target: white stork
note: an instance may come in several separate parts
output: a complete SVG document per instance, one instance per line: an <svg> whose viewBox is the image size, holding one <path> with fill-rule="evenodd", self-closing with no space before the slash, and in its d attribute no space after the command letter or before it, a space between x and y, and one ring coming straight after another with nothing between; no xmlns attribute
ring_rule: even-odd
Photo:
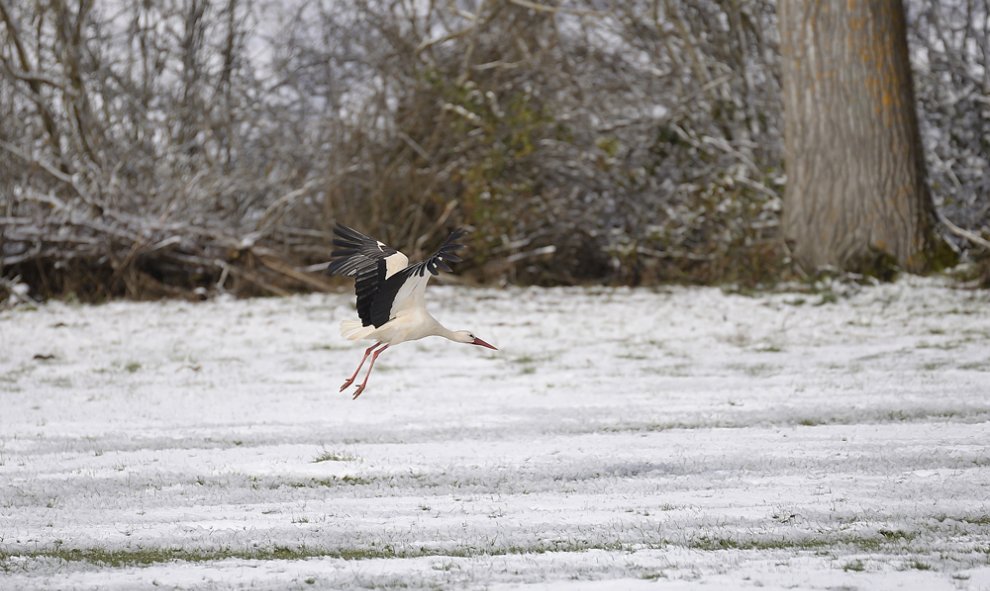
<svg viewBox="0 0 990 591"><path fill-rule="evenodd" d="M363 381L352 395L355 400L365 388L378 356L390 346L430 336L440 336L456 342L498 349L465 330L452 331L443 326L425 309L425 289L431 276L439 274L439 268L451 272L449 264L461 261L455 252L465 246L455 242L466 233L463 229L455 230L433 255L421 262L410 265L405 255L379 241L338 223L334 229L333 251L328 269L329 274L355 278L356 306L360 320L344 320L341 324L341 335L351 340L368 339L376 342L366 350L357 370L340 386L341 393L353 383L370 354L371 363Z"/></svg>

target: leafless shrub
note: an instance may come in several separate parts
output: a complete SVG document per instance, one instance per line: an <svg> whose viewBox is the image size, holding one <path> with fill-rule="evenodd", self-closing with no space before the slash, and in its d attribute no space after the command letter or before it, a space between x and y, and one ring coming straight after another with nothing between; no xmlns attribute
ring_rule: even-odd
<svg viewBox="0 0 990 591"><path fill-rule="evenodd" d="M252 17L242 2L211 3L202 1L146 3L67 4L59 1L0 5L7 40L0 48L5 83L0 91L0 109L7 124L0 134L0 149L4 154L0 177L5 210L0 241L5 273L17 273L43 294L73 291L84 297L178 295L205 284L244 293L285 293L294 286L321 287L325 282L292 269L283 249L269 243L271 207L313 188L296 163L267 159L272 140L285 144L279 123L264 117L266 104L253 100L262 89L245 44Z"/></svg>
<svg viewBox="0 0 990 591"><path fill-rule="evenodd" d="M971 1L933 3L914 1L910 3L917 93L924 126L926 155L931 184L940 212L960 247L977 247L973 255L989 255L990 223L990 38L990 3Z"/></svg>
<svg viewBox="0 0 990 591"><path fill-rule="evenodd" d="M366 97L358 117L343 118L345 145L362 151L330 165L341 172L333 189L335 214L348 219L359 219L396 243L415 243L439 224L464 223L476 228L473 259L483 277L532 282L622 281L761 279L777 274L783 261L775 237L780 171L776 124L762 108L775 100L777 82L768 62L775 54L772 6L764 1L726 7L718 3L583 2L552 7L524 2L492 1L475 3L469 10L454 2L418 12L414 1L385 3L366 1L345 18L329 11L302 19L323 31L309 37L326 40L345 27L370 43L358 50L348 45L335 54L323 45L296 53L283 69L294 72L298 95L311 95L311 89L347 87L348 74L357 70L376 83L361 85ZM335 64L307 74L302 63Z"/></svg>

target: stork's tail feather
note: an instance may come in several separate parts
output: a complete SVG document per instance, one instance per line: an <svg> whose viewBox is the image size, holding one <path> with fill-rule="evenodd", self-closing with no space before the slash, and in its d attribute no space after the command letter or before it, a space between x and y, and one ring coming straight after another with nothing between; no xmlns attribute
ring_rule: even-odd
<svg viewBox="0 0 990 591"><path fill-rule="evenodd" d="M375 329L374 325L363 326L361 320L345 320L341 322L340 331L342 336L350 340L357 340L368 337Z"/></svg>

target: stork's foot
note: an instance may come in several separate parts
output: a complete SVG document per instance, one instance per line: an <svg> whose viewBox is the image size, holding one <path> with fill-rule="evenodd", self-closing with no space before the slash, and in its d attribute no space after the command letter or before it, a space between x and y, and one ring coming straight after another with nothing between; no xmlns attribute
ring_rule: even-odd
<svg viewBox="0 0 990 591"><path fill-rule="evenodd" d="M357 399L365 388L372 372L376 361L379 355L390 347L386 344L372 354L370 365L363 381L356 389L353 395L353 399ZM356 376L357 371L353 377L348 381L348 385Z"/></svg>
<svg viewBox="0 0 990 591"><path fill-rule="evenodd" d="M339 390L339 392L343 392L346 389L354 382L354 378L348 378L342 385Z"/></svg>

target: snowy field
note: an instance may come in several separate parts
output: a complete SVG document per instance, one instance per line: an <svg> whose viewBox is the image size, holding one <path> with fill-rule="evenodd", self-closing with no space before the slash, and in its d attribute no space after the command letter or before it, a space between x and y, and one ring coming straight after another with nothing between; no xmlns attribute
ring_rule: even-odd
<svg viewBox="0 0 990 591"><path fill-rule="evenodd" d="M53 304L0 311L0 589L262 588L601 589L990 589L990 293L954 289L941 280L909 278L892 285L834 292L733 295L713 288L468 290L433 286L428 294L434 315L454 329L464 328L502 348L499 352L432 339L389 349L380 359L367 391L356 401L336 391L364 350L338 337L337 322L352 315L351 297L343 294L202 303L115 303L99 306Z"/></svg>

